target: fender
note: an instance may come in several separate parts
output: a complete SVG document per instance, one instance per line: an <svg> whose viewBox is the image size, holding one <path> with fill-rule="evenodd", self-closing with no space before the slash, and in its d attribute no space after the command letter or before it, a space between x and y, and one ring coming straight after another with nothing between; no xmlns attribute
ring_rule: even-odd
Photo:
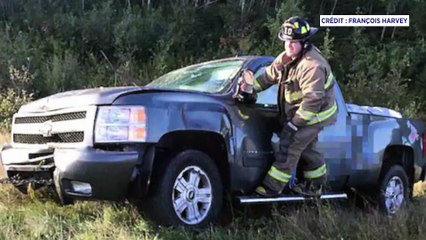
<svg viewBox="0 0 426 240"><path fill-rule="evenodd" d="M177 93L171 92L153 93L130 94L119 97L112 105L128 105L145 106L147 113L147 143L158 143L162 136L168 133L175 131L190 130L215 132L221 135L226 139L230 139L232 135L232 128L231 121L226 108L225 98L220 95L201 93L181 92ZM227 150L232 154L232 147Z"/></svg>
<svg viewBox="0 0 426 240"><path fill-rule="evenodd" d="M359 121L357 122L364 123L371 121L369 125L357 126L357 128L362 128L362 141L364 144L356 151L363 153L361 158L355 157L352 168L353 172L350 175L348 182L350 186L360 186L369 183L378 181L379 179L386 149L390 147L400 146L410 148L414 150L414 152L420 152L420 145L421 137L417 136L413 137L413 128L409 128L410 124L403 119L392 118L377 116L365 115L361 114L356 116L356 118L362 118L366 121ZM415 171L416 173L416 178L420 178L421 171L422 167L418 167L419 169Z"/></svg>
<svg viewBox="0 0 426 240"><path fill-rule="evenodd" d="M220 95L203 93L181 92L154 92L147 92L143 93L127 94L118 98L113 105L128 105L145 106L147 114L147 144L157 144L166 136L173 133L184 132L213 133L221 136L225 143L228 162L233 162L235 153L233 139L233 131L231 119L225 106L230 105L224 96Z"/></svg>

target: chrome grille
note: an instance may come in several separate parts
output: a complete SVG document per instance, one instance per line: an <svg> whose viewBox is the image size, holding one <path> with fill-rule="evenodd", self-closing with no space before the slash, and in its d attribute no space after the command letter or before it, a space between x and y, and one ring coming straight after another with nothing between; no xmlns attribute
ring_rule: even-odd
<svg viewBox="0 0 426 240"><path fill-rule="evenodd" d="M92 138L97 107L95 106L83 106L81 107L74 107L38 113L30 113L24 112L15 114L12 126L12 145L19 147L26 147L29 145L37 145L33 147L52 147L56 148L67 147L78 147L93 146L93 138ZM39 146L41 145L49 145L47 146Z"/></svg>
<svg viewBox="0 0 426 240"><path fill-rule="evenodd" d="M23 117L15 118L15 119L14 123L17 124L37 123L41 123L45 122L49 120L49 117L47 116L39 116L35 117Z"/></svg>
<svg viewBox="0 0 426 240"><path fill-rule="evenodd" d="M60 133L56 134L60 140L61 143L69 143L82 142L84 139L84 132L71 132L69 133Z"/></svg>
<svg viewBox="0 0 426 240"><path fill-rule="evenodd" d="M57 143L74 143L83 142L84 138L84 132L64 132L66 133L61 133L53 134L52 136L48 137L43 137L43 135L39 134L15 134L13 135L13 139L15 143L36 144Z"/></svg>
<svg viewBox="0 0 426 240"><path fill-rule="evenodd" d="M59 114L48 116L41 116L21 117L16 117L14 123L17 124L21 124L38 123L42 123L51 120L52 122L56 122L73 120L82 119L86 118L86 111L82 111L78 112L74 112L70 113Z"/></svg>

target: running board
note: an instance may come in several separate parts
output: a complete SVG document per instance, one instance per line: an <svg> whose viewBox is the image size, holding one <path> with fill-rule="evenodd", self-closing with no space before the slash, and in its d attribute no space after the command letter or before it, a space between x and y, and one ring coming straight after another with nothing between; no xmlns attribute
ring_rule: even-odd
<svg viewBox="0 0 426 240"><path fill-rule="evenodd" d="M238 197L240 203L243 204L250 204L263 203L284 202L293 202L310 200L314 200L316 198L310 197L306 197L294 195L280 195L282 196L274 197L268 197L248 196L244 196ZM347 199L347 194L345 193L330 193L328 194L324 194L320 196L320 199Z"/></svg>

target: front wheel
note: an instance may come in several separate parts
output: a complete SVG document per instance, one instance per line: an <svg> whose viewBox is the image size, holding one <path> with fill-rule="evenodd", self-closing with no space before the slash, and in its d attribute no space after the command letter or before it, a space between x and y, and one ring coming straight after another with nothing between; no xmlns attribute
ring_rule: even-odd
<svg viewBox="0 0 426 240"><path fill-rule="evenodd" d="M382 179L381 179L378 199L378 203L381 210L390 215L394 214L399 211L402 207L406 205L409 198L409 193L408 178L406 173L402 167L398 165L394 165L389 168Z"/></svg>
<svg viewBox="0 0 426 240"><path fill-rule="evenodd" d="M152 194L147 200L145 210L150 217L157 222L164 225L181 225L195 227L201 227L216 220L221 210L223 198L221 177L217 168L213 160L207 155L202 152L195 150L187 150L178 154L170 160L168 165L163 172L155 174L162 174L158 183L153 185L153 190Z"/></svg>

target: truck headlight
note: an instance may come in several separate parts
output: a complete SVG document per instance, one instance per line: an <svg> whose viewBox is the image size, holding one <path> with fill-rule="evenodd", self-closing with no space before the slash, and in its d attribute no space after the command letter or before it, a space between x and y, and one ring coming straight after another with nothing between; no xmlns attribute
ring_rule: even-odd
<svg viewBox="0 0 426 240"><path fill-rule="evenodd" d="M147 130L146 124L147 120L146 112L144 107L136 106L99 106L95 126L95 142L99 143L112 142L143 142L146 140Z"/></svg>

